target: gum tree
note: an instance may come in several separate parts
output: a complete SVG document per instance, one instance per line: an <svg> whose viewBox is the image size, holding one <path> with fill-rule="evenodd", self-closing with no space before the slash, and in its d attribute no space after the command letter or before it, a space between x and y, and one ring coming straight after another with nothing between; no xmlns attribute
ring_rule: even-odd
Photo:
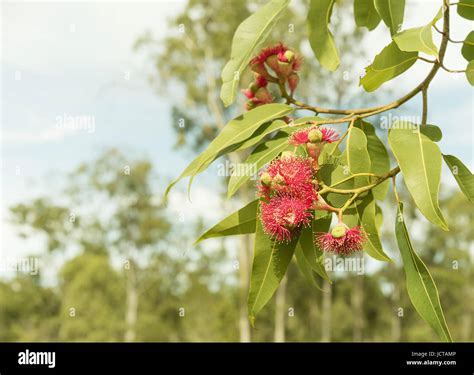
<svg viewBox="0 0 474 375"><path fill-rule="evenodd" d="M362 108L328 108L298 99L298 86L305 64L298 52L282 42L259 50L288 5L289 0L272 0L247 18L237 27L232 42L231 56L222 72L221 100L227 108L234 103L243 73L248 70L253 72L255 80L242 92L248 99L245 112L227 123L204 151L169 186L165 194L182 178L189 177L189 190L194 178L219 157L243 150L251 150L246 162L260 173L255 199L217 224L202 235L197 242L207 238L240 234L255 233L254 257L248 299L248 313L251 324L255 324L256 316L275 293L294 255L305 274L313 272L329 281L323 265L325 253L347 256L364 251L378 261L392 262L383 249L379 231L383 218L378 202L386 199L390 182L397 202L395 233L405 272L407 289L411 301L418 313L444 341L452 341L433 278L413 247L403 215L403 203L397 195L397 181L403 180L417 208L425 218L440 229L446 231L448 227L440 208L438 200L442 161L448 165L460 187L471 203L474 198L474 179L467 167L455 156L443 154L437 144L442 135L440 127L427 124L429 86L440 70L464 74L470 84L474 85L472 32L463 43L462 55L468 62L465 70L456 71L446 68L444 60L450 38L450 8L456 5L458 16L472 20L474 13L471 2L466 0L453 4L440 1L440 9L428 24L403 30L405 1L389 2L380 0L354 1L354 14L357 26L373 30L381 21L390 29L391 41L376 56L359 82L365 91L372 92L409 69L418 61L433 65L427 75L412 90L386 104ZM340 63L338 49L329 27L335 0L311 0L307 15L307 32L310 45L322 69L336 71ZM391 124L385 144L378 138L369 119L404 105L416 97L422 97L421 124L398 120ZM251 176L234 174L229 181L228 193L229 197L248 184ZM433 31L442 34L440 46L436 46L433 40ZM313 112L312 116L298 117L300 110ZM391 166L390 153L396 163ZM275 88L280 92L276 97L273 93Z"/></svg>

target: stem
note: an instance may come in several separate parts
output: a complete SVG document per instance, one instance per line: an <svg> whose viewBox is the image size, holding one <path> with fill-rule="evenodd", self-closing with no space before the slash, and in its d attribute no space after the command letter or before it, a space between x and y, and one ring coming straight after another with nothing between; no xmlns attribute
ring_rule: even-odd
<svg viewBox="0 0 474 375"><path fill-rule="evenodd" d="M423 89L428 87L438 71L443 65L443 61L446 51L449 38L450 25L449 16L449 4L445 3L443 21L443 25L442 38L439 50L439 56L438 61L434 62L432 68L423 81L410 92L398 99L388 104L374 107L354 109L333 109L314 106L309 105L296 100L288 94L284 85L280 84L280 90L282 95L287 101L287 102L295 105L303 109L311 110L317 114L322 113L354 116L355 115L363 115L359 117L368 117L388 110L397 108L411 99L423 90ZM346 120L342 122L348 122Z"/></svg>
<svg viewBox="0 0 474 375"><path fill-rule="evenodd" d="M376 175L372 173L356 173L342 180L337 182L330 186L332 188L345 182L350 180L351 179L358 177L364 176L368 176L372 177L381 178L381 176Z"/></svg>
<svg viewBox="0 0 474 375"><path fill-rule="evenodd" d="M370 190L377 186L381 183L390 178L394 176L400 172L400 168L398 166L393 169L370 184L359 188L349 189L339 189L328 186L324 186L319 192L319 194L323 194L329 192L337 193L342 194L359 194Z"/></svg>
<svg viewBox="0 0 474 375"><path fill-rule="evenodd" d="M400 201L396 186L396 176L393 176L392 179L393 188L395 197L398 204L400 203Z"/></svg>
<svg viewBox="0 0 474 375"><path fill-rule="evenodd" d="M427 91L428 93L427 87L422 90L422 118L421 123L422 125L427 123L428 107L428 102Z"/></svg>

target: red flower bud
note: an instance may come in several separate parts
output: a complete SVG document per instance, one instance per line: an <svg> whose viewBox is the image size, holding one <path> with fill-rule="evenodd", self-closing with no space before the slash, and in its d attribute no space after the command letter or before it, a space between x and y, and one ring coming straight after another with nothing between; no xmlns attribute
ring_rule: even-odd
<svg viewBox="0 0 474 375"><path fill-rule="evenodd" d="M289 88L290 88L290 93L293 94L299 82L299 78L298 74L293 72L293 73L290 74L287 79Z"/></svg>

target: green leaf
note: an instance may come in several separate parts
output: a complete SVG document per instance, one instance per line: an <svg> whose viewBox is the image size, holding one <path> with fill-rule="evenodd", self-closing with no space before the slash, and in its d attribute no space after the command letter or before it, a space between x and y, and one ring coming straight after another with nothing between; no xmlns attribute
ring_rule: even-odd
<svg viewBox="0 0 474 375"><path fill-rule="evenodd" d="M359 27L367 27L369 31L375 29L382 19L375 9L374 0L354 0L354 12L356 25Z"/></svg>
<svg viewBox="0 0 474 375"><path fill-rule="evenodd" d="M347 158L347 165L351 174L366 173L370 173L371 169L371 165L370 158L367 147L367 139L365 134L359 127L352 127L347 137L347 146L346 150ZM369 176L360 176L354 178L354 187L366 186L369 182Z"/></svg>
<svg viewBox="0 0 474 375"><path fill-rule="evenodd" d="M364 132L367 139L367 149L370 159L370 163L371 167L370 172L379 176L380 176L386 173L390 170L390 161L388 153L383 143L376 134L374 126L370 123L363 120L357 120L353 126L360 128ZM376 199L380 200L384 199L388 190L389 182L388 180L371 189Z"/></svg>
<svg viewBox="0 0 474 375"><path fill-rule="evenodd" d="M261 144L255 148L245 161L244 164L249 167L245 169L257 172L263 166L277 157L282 152L286 150L290 147L288 144L288 137L290 133L298 129L296 127L294 128L287 128L283 131L281 131L273 138ZM251 176L247 173L243 173L239 174L232 174L229 180L227 197L229 198L234 195L243 184L249 180Z"/></svg>
<svg viewBox="0 0 474 375"><path fill-rule="evenodd" d="M460 0L457 5L457 11L460 16L466 19L470 20L474 20L474 0Z"/></svg>
<svg viewBox="0 0 474 375"><path fill-rule="evenodd" d="M221 76L223 83L220 94L221 99L226 107L230 105L234 102L237 88L239 84L241 74L251 59L254 52L268 36L276 22L288 5L289 0L272 0L243 21L238 27L233 37L230 60L226 63Z"/></svg>
<svg viewBox="0 0 474 375"><path fill-rule="evenodd" d="M236 147L234 151L242 150L253 146L258 143L267 136L272 133L278 130L289 126L285 121L281 120L275 120L275 121L267 123L261 126L258 130L253 133L251 137L241 143Z"/></svg>
<svg viewBox="0 0 474 375"><path fill-rule="evenodd" d="M328 232L331 223L332 215L327 215L313 221L312 227L303 228L300 235L299 244L301 247L305 258L312 270L331 283L330 279L326 272L324 265L324 255L317 245L315 247L313 234L320 232Z"/></svg>
<svg viewBox="0 0 474 375"><path fill-rule="evenodd" d="M377 223L376 222L376 206L373 194L369 191L364 197L356 201L356 204L347 209L344 213L344 222L350 227L360 225L366 234L366 241L364 245L364 250L373 258L382 261L391 261L390 257L383 251L382 244L379 236Z"/></svg>
<svg viewBox="0 0 474 375"><path fill-rule="evenodd" d="M420 316L434 329L441 339L448 342L453 342L442 309L436 285L428 269L424 263L416 253L412 246L407 229L404 222L403 213L403 204L399 203L395 229L398 246L400 250L405 271L408 294L413 305Z"/></svg>
<svg viewBox="0 0 474 375"><path fill-rule="evenodd" d="M429 138L434 142L439 142L442 138L442 132L440 128L438 126L434 125L427 124L423 124L423 125L419 127L420 132Z"/></svg>
<svg viewBox="0 0 474 375"><path fill-rule="evenodd" d="M469 83L473 86L474 86L474 60L473 60L469 62L466 68L466 77Z"/></svg>
<svg viewBox="0 0 474 375"><path fill-rule="evenodd" d="M324 164L321 168L318 173L319 178L327 185L330 186L347 178L350 175L347 171L347 166L343 165L328 164ZM333 193L329 193L324 197L327 202L336 207L340 207L349 199L349 195L345 194ZM350 189L354 188L354 178L347 181L337 185L337 188L342 189Z"/></svg>
<svg viewBox="0 0 474 375"><path fill-rule="evenodd" d="M461 51L462 55L468 62L474 60L474 31L471 31L466 38L463 43L463 45Z"/></svg>
<svg viewBox="0 0 474 375"><path fill-rule="evenodd" d="M474 175L470 171L459 159L452 155L443 155L444 160L448 166L457 182L461 190L464 194L469 200L469 201L474 203Z"/></svg>
<svg viewBox="0 0 474 375"><path fill-rule="evenodd" d="M315 274L314 274L312 269L309 264L306 260L303 254L300 242L298 242L295 252L295 256L298 266L299 269L307 281L313 286L320 290L322 290L318 284L316 280Z"/></svg>
<svg viewBox="0 0 474 375"><path fill-rule="evenodd" d="M434 56L438 59L438 50L433 41L432 34L432 27L442 16L442 9L439 9L438 13L432 21L425 26L407 29L393 36L393 39L397 44L400 50L408 52L422 52Z"/></svg>
<svg viewBox="0 0 474 375"><path fill-rule="evenodd" d="M381 86L384 83L398 76L410 68L416 61L418 56L418 52L406 52L399 49L396 43L393 41L383 49L375 58L372 64L365 68L366 74L361 78L360 83L366 91L370 92L375 90Z"/></svg>
<svg viewBox="0 0 474 375"><path fill-rule="evenodd" d="M232 214L222 220L200 236L194 243L195 245L204 240L210 238L227 236L245 234L254 233L256 229L256 222L258 203L258 199L256 199Z"/></svg>
<svg viewBox="0 0 474 375"><path fill-rule="evenodd" d="M330 20L334 3L334 0L311 0L307 19L308 39L315 55L322 66L331 71L335 71L338 67L340 62L339 56L335 44L334 39L328 27Z"/></svg>
<svg viewBox="0 0 474 375"><path fill-rule="evenodd" d="M447 231L448 227L442 214L439 207L438 198L441 173L441 165L442 161L441 153L438 146L426 136L419 131L419 126L411 123L398 121L393 124L393 128L389 131L388 140L402 173L407 187L417 206L423 215L430 221Z"/></svg>
<svg viewBox="0 0 474 375"><path fill-rule="evenodd" d="M277 289L286 272L288 266L294 254L298 238L293 239L291 242L287 243L274 240L264 233L260 220L257 220L257 225L255 241L254 256L250 282L250 286L248 300L248 313L251 324L254 325L256 315L266 304L271 298Z"/></svg>
<svg viewBox="0 0 474 375"><path fill-rule="evenodd" d="M383 223L383 213L381 208L379 205L375 204L375 222L377 230L380 234L380 230Z"/></svg>
<svg viewBox="0 0 474 375"><path fill-rule="evenodd" d="M172 181L166 190L165 197L176 183L184 177L191 177L189 184L188 191L189 191L194 176L203 171L218 157L228 152L234 150L232 147L246 140L264 124L275 119L283 117L293 112L295 110L286 104L273 103L258 107L237 117L229 122L220 133L208 146L205 151L192 161L179 177Z"/></svg>
<svg viewBox="0 0 474 375"><path fill-rule="evenodd" d="M378 13L388 28L389 28L392 35L396 33L401 27L403 23L405 4L405 0L375 0L374 3L376 9Z"/></svg>

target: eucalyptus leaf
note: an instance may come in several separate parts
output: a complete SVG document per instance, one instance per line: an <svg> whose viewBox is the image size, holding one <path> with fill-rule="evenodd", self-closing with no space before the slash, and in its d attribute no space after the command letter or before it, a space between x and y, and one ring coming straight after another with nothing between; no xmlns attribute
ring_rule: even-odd
<svg viewBox="0 0 474 375"><path fill-rule="evenodd" d="M307 18L307 25L309 41L315 55L322 66L331 71L335 71L338 67L340 63L338 52L332 35L328 27L330 22L332 11L335 1L333 0L310 0L310 6Z"/></svg>
<svg viewBox="0 0 474 375"><path fill-rule="evenodd" d="M474 59L467 64L466 71L466 77L471 86L474 86Z"/></svg>
<svg viewBox="0 0 474 375"><path fill-rule="evenodd" d="M371 173L371 162L367 147L367 139L365 133L359 128L354 126L350 130L347 137L347 146L346 151L348 168L351 174L366 173ZM354 187L366 186L369 182L369 176L360 176L354 178Z"/></svg>
<svg viewBox="0 0 474 375"><path fill-rule="evenodd" d="M471 31L467 36L464 41L463 44L461 51L462 55L468 62L474 60L474 31Z"/></svg>
<svg viewBox="0 0 474 375"><path fill-rule="evenodd" d="M258 204L258 198L249 203L245 206L225 218L201 235L194 243L195 245L204 240L210 238L235 235L254 233L256 229L256 225Z"/></svg>
<svg viewBox="0 0 474 375"><path fill-rule="evenodd" d="M368 30L371 31L377 27L381 20L381 18L376 9L375 10L374 0L354 0L354 13L356 25L359 27L367 27Z"/></svg>
<svg viewBox="0 0 474 375"><path fill-rule="evenodd" d="M452 339L444 315L441 305L437 288L435 283L428 269L424 263L416 253L412 246L403 216L403 204L399 202L397 217L395 227L396 238L401 255L405 272L408 294L413 305L418 313L436 332L443 341L452 342Z"/></svg>
<svg viewBox="0 0 474 375"><path fill-rule="evenodd" d="M418 52L407 52L400 50L396 43L393 41L383 49L375 58L372 64L367 67L364 77L361 78L360 83L366 91L370 92L375 90L383 84L401 74L410 68L417 60L418 56Z"/></svg>
<svg viewBox="0 0 474 375"><path fill-rule="evenodd" d="M470 20L474 20L474 0L459 0L457 4L457 11L460 16L466 19Z"/></svg>
<svg viewBox="0 0 474 375"><path fill-rule="evenodd" d="M396 33L401 27L403 23L405 6L405 0L374 0L374 4L377 11L384 22L389 29L392 35Z"/></svg>
<svg viewBox="0 0 474 375"><path fill-rule="evenodd" d="M288 266L294 254L298 238L297 236L290 242L279 242L270 238L263 230L260 220L257 220L254 254L250 283L248 302L248 313L250 322L254 327L256 315L267 303L273 296L286 272Z"/></svg>
<svg viewBox="0 0 474 375"><path fill-rule="evenodd" d="M226 63L221 76L223 83L221 90L220 96L226 108L234 102L241 75L243 71L251 59L253 53L269 35L273 27L289 3L289 0L271 0L242 22L238 27L233 37L230 60Z"/></svg>
<svg viewBox="0 0 474 375"><path fill-rule="evenodd" d="M364 133L367 139L367 149L370 159L370 165L371 167L370 172L378 176L386 174L390 169L390 161L388 153L385 146L376 134L375 127L369 122L362 120L357 120L353 126L360 128ZM388 190L389 181L387 180L372 189L375 199L381 200L384 199Z"/></svg>
<svg viewBox="0 0 474 375"><path fill-rule="evenodd" d="M433 56L438 57L438 50L436 45L434 44L432 34L432 27L442 16L442 9L439 9L438 13L432 21L425 26L407 29L393 36L393 39L397 44L400 50L408 52L422 52Z"/></svg>
<svg viewBox="0 0 474 375"><path fill-rule="evenodd" d="M408 190L422 214L430 221L447 231L448 227L442 214L439 207L438 197L441 174L441 166L442 160L441 153L437 144L419 131L419 126L408 122L397 121L393 124L388 136L388 140L395 157L397 160L404 178Z"/></svg>
<svg viewBox="0 0 474 375"><path fill-rule="evenodd" d="M469 201L474 203L474 175L470 171L459 159L452 155L443 155L444 161L445 161L457 182L461 190L464 194L469 200Z"/></svg>
<svg viewBox="0 0 474 375"><path fill-rule="evenodd" d="M203 171L218 157L230 151L235 151L235 146L248 139L264 124L275 119L283 117L293 112L293 108L285 104L272 103L258 107L239 116L228 123L221 132L208 146L205 151L192 161L179 177L172 181L166 190L165 197L176 183L184 177L191 177L188 187L189 192L194 176Z"/></svg>
<svg viewBox="0 0 474 375"><path fill-rule="evenodd" d="M314 271L329 282L332 283L324 267L324 254L314 243L314 234L321 232L328 232L330 227L332 217L331 215L327 215L313 221L311 227L303 228L300 235L299 244L306 260L312 269Z"/></svg>

